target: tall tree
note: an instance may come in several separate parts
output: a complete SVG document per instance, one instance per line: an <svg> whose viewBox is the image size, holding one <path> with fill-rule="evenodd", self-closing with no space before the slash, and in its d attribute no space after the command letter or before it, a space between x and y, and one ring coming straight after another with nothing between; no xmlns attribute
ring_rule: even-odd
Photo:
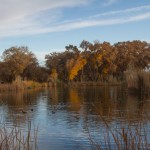
<svg viewBox="0 0 150 150"><path fill-rule="evenodd" d="M11 77L12 75L12 80L16 78L17 76L21 76L26 68L30 65L34 63L37 63L37 60L35 56L32 52L29 51L27 47L12 47L10 48L5 50L2 55L3 62L8 65L8 69L10 72Z"/></svg>

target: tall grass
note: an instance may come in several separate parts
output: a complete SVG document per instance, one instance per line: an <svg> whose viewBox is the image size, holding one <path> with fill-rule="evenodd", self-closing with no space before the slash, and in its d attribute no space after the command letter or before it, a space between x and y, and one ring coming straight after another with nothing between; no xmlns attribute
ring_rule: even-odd
<svg viewBox="0 0 150 150"><path fill-rule="evenodd" d="M117 121L115 121L115 125L109 124L110 123L106 120L109 118L104 118L99 111L100 110L97 110L97 114L99 117L99 118L103 124L103 128L100 132L101 137L99 140L95 140L90 131L88 130L89 139L92 144L94 148L94 149L99 150L103 149L110 150L141 150L141 149L145 150L149 150L150 148L150 126L149 128L150 122L150 114L147 113L143 111L143 112L139 114L138 118L131 119L126 113L126 119L121 118ZM95 108L97 107L95 106L94 106ZM87 127L88 128L88 124Z"/></svg>
<svg viewBox="0 0 150 150"><path fill-rule="evenodd" d="M47 83L40 83L32 81L23 81L19 83L18 82L14 82L9 84L10 83L0 84L0 92L9 91L16 91L28 89L32 89L36 88L47 87Z"/></svg>
<svg viewBox="0 0 150 150"><path fill-rule="evenodd" d="M47 87L47 83L41 83L33 81L24 81L22 82L24 89L28 88L29 89L40 87Z"/></svg>
<svg viewBox="0 0 150 150"><path fill-rule="evenodd" d="M127 70L125 73L126 80L128 89L132 92L132 91L136 91L138 92L147 94L150 93L150 72L147 71L130 69L131 70Z"/></svg>
<svg viewBox="0 0 150 150"><path fill-rule="evenodd" d="M36 150L38 149L37 142L38 134L37 136L38 132L38 128L33 131L31 129L31 124L29 124L28 127L28 131L26 133L21 130L21 128L16 126L15 125L12 129L6 128L5 124L4 126L0 128L0 150Z"/></svg>

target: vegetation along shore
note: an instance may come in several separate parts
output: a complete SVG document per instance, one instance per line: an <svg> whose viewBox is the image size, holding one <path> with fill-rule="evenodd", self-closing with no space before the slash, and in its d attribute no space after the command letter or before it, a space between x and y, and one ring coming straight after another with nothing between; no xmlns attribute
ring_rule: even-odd
<svg viewBox="0 0 150 150"><path fill-rule="evenodd" d="M72 45L66 46L64 52L55 52L45 55L45 64L40 65L35 55L26 47L12 47L5 50L2 54L0 64L0 91L7 90L32 88L42 86L51 86L64 83L67 84L76 84L89 85L93 84L98 85L103 85L107 84L116 85L124 83L131 89L134 88L145 92L149 92L150 80L150 73L149 69L150 65L150 44L144 41L139 41L137 40L133 41L119 42L112 45L108 42L101 43L98 41L91 43L85 40L81 42L79 47Z"/></svg>

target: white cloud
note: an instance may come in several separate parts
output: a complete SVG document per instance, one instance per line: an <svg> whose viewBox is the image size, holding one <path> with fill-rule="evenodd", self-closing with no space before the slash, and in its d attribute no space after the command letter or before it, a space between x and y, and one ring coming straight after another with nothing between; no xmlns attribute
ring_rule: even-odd
<svg viewBox="0 0 150 150"><path fill-rule="evenodd" d="M124 10L112 11L104 13L94 15L89 17L90 18L96 18L104 16L110 16L120 14L121 15L125 15L129 13L135 13L142 12L148 10L146 11L150 11L150 5L146 5L148 6L143 6L132 8L126 9Z"/></svg>
<svg viewBox="0 0 150 150"><path fill-rule="evenodd" d="M88 0L75 0L77 1L71 0L54 0L56 1L50 0L28 0L24 1L18 0L13 0L13 4L11 0L0 0L0 11L1 9L0 18L0 38L13 36L17 36L30 35L47 33L54 32L58 32L71 30L88 27L101 26L120 24L138 21L146 19L150 19L150 5L127 9L123 10L113 11L108 12L94 15L86 18L79 18L75 20L64 20L63 22L59 22L59 19L63 16L62 12L59 8L78 6L76 5L86 4L90 1Z"/></svg>
<svg viewBox="0 0 150 150"><path fill-rule="evenodd" d="M146 19L150 19L150 5L148 6L144 6L133 8L117 11L113 11L105 13L99 14L92 16L89 17L89 18L73 20L69 21L69 20L63 23L57 25L50 28L44 28L40 30L39 29L39 33L53 32L66 31L81 28L96 26L104 26L109 25L122 24L131 22L140 21Z"/></svg>
<svg viewBox="0 0 150 150"><path fill-rule="evenodd" d="M45 23L47 23L52 22L58 18L61 14L59 10L59 9L67 7L73 7L83 5L88 3L90 1L88 0L0 0L0 29L1 37L6 36L13 35L17 35L22 33L24 34L25 33L24 29L27 32L31 31L37 28L39 28L44 25L43 24L40 19L43 17L45 17L45 13L49 14L49 17L47 17L48 22Z"/></svg>
<svg viewBox="0 0 150 150"><path fill-rule="evenodd" d="M104 0L107 2L103 3L103 6L109 6L117 2L119 0Z"/></svg>
<svg viewBox="0 0 150 150"><path fill-rule="evenodd" d="M42 12L42 11L51 10L64 7L69 7L78 5L83 4L87 1L85 0L76 0L78 1L70 0L50 0L24 0L26 1L20 0L12 0L14 1L8 0L0 0L0 22L4 24L5 23L11 23L11 22L15 23L15 21L19 21L19 19L26 19L26 18L36 14Z"/></svg>
<svg viewBox="0 0 150 150"><path fill-rule="evenodd" d="M98 14L93 16L88 17L90 18L81 19L81 18L76 20L66 21L68 23L61 24L51 28L51 29L46 28L42 31L45 32L44 30L48 30L50 32L62 31L66 31L68 30L80 28L94 26L102 26L115 24L119 24L131 22L138 21L146 19L150 19L150 5L146 6L144 6L133 8L123 10L107 12L107 13Z"/></svg>
<svg viewBox="0 0 150 150"><path fill-rule="evenodd" d="M92 20L85 20L85 21L83 20L78 22L74 22L66 24L55 26L57 27L47 28L39 30L39 33L54 32L67 31L75 29L83 28L87 27L100 26L105 26L109 25L122 24L132 22L138 21L146 19L150 19L150 12L148 13L146 13L133 16L112 19L108 19Z"/></svg>

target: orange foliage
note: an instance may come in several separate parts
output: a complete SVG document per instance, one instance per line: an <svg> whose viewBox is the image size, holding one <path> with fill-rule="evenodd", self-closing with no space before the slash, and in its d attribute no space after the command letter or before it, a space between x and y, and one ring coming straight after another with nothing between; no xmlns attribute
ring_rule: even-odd
<svg viewBox="0 0 150 150"><path fill-rule="evenodd" d="M76 77L74 76L77 76L79 71L86 65L87 61L87 60L81 57L79 57L75 63L72 69L70 70L69 79L72 80Z"/></svg>
<svg viewBox="0 0 150 150"><path fill-rule="evenodd" d="M75 111L79 111L81 106L81 96L80 98L76 90L74 89L70 89L70 91L69 92L71 105L70 110Z"/></svg>
<svg viewBox="0 0 150 150"><path fill-rule="evenodd" d="M67 70L70 71L73 66L75 62L75 60L73 59L69 59L68 61L67 59L66 66Z"/></svg>
<svg viewBox="0 0 150 150"><path fill-rule="evenodd" d="M52 69L51 75L50 76L53 80L57 80L58 75L56 69Z"/></svg>

